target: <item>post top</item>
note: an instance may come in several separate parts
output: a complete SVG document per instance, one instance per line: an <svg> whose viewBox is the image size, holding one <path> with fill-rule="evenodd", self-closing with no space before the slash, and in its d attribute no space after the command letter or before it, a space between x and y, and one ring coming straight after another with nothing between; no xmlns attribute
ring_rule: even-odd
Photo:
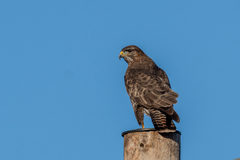
<svg viewBox="0 0 240 160"><path fill-rule="evenodd" d="M130 130L122 132L122 136L123 138L125 134L136 132L145 132L154 131L158 131L154 128L143 128L145 129L140 129ZM181 132L177 130L176 131L175 133L177 133L181 135ZM174 133L174 132L173 131L173 133Z"/></svg>

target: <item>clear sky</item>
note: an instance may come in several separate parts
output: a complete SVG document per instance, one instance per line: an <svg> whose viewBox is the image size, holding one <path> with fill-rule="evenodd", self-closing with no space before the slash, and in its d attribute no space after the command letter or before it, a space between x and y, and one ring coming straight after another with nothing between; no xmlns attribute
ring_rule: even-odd
<svg viewBox="0 0 240 160"><path fill-rule="evenodd" d="M240 82L240 0L201 0L173 1L159 0L155 1L127 0L118 1L112 0L59 0L23 1L9 0L0 2L0 160L93 160L97 159L112 160L123 160L123 139L120 134L124 131L139 128L128 96L125 89L123 77L128 64L123 60L119 61L118 56L122 48L128 45L137 45L163 69L168 74L173 90L179 93L178 103L174 106L182 121L176 126L182 134L181 156L182 160L230 160L240 157L240 117ZM153 128L150 118L145 118L145 128Z"/></svg>

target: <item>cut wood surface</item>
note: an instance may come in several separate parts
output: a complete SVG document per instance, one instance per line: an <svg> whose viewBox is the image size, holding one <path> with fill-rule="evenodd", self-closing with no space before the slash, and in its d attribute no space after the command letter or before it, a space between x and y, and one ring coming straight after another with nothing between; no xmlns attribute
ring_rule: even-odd
<svg viewBox="0 0 240 160"><path fill-rule="evenodd" d="M180 137L181 133L179 131L170 133L160 133L157 131L145 129L137 129L139 130L126 131L128 132L123 132L124 140L124 160L180 160Z"/></svg>

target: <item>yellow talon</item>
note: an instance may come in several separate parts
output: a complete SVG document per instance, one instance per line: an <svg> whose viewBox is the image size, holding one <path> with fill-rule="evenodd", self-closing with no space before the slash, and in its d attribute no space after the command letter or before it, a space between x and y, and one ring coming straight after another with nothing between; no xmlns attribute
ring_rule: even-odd
<svg viewBox="0 0 240 160"><path fill-rule="evenodd" d="M144 129L145 128L143 123L142 125L142 129Z"/></svg>

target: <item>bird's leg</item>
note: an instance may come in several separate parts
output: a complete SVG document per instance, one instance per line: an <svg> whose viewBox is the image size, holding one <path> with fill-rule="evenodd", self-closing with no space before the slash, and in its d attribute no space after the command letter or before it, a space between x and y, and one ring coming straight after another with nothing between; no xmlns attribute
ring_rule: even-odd
<svg viewBox="0 0 240 160"><path fill-rule="evenodd" d="M140 125L142 125L142 129L144 129L145 128L143 123Z"/></svg>

